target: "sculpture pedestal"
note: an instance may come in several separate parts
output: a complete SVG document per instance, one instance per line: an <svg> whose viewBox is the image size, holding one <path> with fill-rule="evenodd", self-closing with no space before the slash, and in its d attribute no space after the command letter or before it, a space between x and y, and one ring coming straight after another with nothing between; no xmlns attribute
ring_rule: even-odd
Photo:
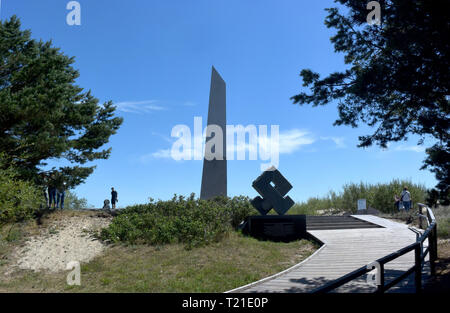
<svg viewBox="0 0 450 313"><path fill-rule="evenodd" d="M267 215L265 216L251 216L247 218L243 229L243 233L258 239L265 240L278 241L287 242L307 238L306 225L306 215L285 215L281 216L273 215Z"/></svg>

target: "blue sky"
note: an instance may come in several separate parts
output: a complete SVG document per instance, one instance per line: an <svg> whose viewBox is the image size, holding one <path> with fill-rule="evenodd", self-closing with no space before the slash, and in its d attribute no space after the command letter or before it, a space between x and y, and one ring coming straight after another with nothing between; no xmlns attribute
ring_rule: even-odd
<svg viewBox="0 0 450 313"><path fill-rule="evenodd" d="M172 147L171 129L178 124L185 124L193 128L194 116L201 116L205 125L207 117L211 69L213 64L227 83L227 124L280 125L280 133L286 145L280 156L279 169L294 187L289 194L297 202L311 197L324 195L331 189L339 192L344 184L350 182L387 182L395 178L406 179L432 187L437 183L432 173L419 170L425 156L424 147L418 147L416 138L393 144L385 151L375 147L361 149L356 147L358 135L368 134L371 130L365 127L356 128L331 126L337 117L336 103L318 108L294 106L289 98L304 89L299 74L302 68L310 68L324 75L345 68L342 55L336 54L328 38L334 33L324 25L325 8L335 6L332 1L266 0L175 0L155 1L133 0L81 0L81 26L69 26L66 22L68 0L2 0L1 19L15 14L21 18L23 28L31 29L33 38L50 40L66 54L75 57L75 66L81 75L77 83L102 101L113 100L118 106L118 114L124 118L124 124L108 145L114 148L110 159L93 162L98 168L84 183L74 191L98 208L109 196L112 185L119 190L119 206L146 202L148 198L168 199L175 193L185 195L200 193L202 161L173 161L163 152ZM228 191L230 196L243 194L252 197L257 195L250 185L260 173L260 161L228 161Z"/></svg>

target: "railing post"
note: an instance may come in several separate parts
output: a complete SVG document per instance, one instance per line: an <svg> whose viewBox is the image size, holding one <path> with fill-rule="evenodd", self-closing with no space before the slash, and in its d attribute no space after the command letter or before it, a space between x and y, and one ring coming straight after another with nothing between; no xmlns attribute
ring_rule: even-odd
<svg viewBox="0 0 450 313"><path fill-rule="evenodd" d="M433 276L436 274L435 269L435 263L437 259L437 225L435 224L432 230L428 239L430 248L429 250L430 252L430 271Z"/></svg>
<svg viewBox="0 0 450 313"><path fill-rule="evenodd" d="M434 254L435 254L434 256L436 261L438 258L438 238L437 227L437 223L435 223L434 230L434 238L433 236L434 244Z"/></svg>
<svg viewBox="0 0 450 313"><path fill-rule="evenodd" d="M377 287L377 293L384 293L385 280L384 265L385 264L380 264L379 275L380 284Z"/></svg>
<svg viewBox="0 0 450 313"><path fill-rule="evenodd" d="M423 212L422 207L421 205L418 205L418 209L419 227L421 229L423 229L422 218L423 213L421 212Z"/></svg>
<svg viewBox="0 0 450 313"><path fill-rule="evenodd" d="M416 293L420 293L422 288L422 269L421 262L421 246L418 242L415 248L415 281Z"/></svg>

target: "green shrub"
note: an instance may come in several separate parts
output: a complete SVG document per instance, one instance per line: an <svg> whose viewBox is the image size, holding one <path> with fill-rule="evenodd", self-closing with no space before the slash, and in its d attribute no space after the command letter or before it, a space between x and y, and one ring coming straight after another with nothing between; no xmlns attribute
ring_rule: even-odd
<svg viewBox="0 0 450 313"><path fill-rule="evenodd" d="M64 205L65 209L71 210L75 210L86 209L90 207L88 204L88 200L85 198L79 198L73 191L67 190L65 194L65 201Z"/></svg>
<svg viewBox="0 0 450 313"><path fill-rule="evenodd" d="M35 209L38 207L42 200L42 193L39 188L30 182L18 179L16 171L12 168L8 168L6 169L0 169L0 224L20 221L28 218L32 216Z"/></svg>
<svg viewBox="0 0 450 313"><path fill-rule="evenodd" d="M102 230L100 236L104 240L115 242L156 244L183 243L189 248L219 241L232 229L237 227L249 215L256 214L248 198L242 197L229 198L221 197L208 201L196 199L194 193L188 198L175 196L169 201L155 201L151 198L149 204L130 206L121 211L113 220L109 227Z"/></svg>

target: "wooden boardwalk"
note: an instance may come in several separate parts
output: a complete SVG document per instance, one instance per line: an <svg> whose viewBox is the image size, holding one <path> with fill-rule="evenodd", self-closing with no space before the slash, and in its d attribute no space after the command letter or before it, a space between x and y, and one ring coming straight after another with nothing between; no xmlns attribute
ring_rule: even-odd
<svg viewBox="0 0 450 313"><path fill-rule="evenodd" d="M291 268L285 271L246 286L229 291L234 292L254 293L262 292L299 293L309 292L323 285L404 247L416 241L416 235L406 225L394 222L378 217L370 215L355 215L354 217L382 226L382 228L352 229L322 230L309 230L310 234L323 243L320 249L307 259ZM399 276L414 265L414 250L384 265L385 267L385 279L386 283ZM371 292L376 290L376 286L367 282L367 274L346 284L335 290L335 292ZM414 280L414 273L388 291L406 293L415 292ZM423 279L428 278L429 268L425 264ZM428 239L424 243L424 249L428 244Z"/></svg>

